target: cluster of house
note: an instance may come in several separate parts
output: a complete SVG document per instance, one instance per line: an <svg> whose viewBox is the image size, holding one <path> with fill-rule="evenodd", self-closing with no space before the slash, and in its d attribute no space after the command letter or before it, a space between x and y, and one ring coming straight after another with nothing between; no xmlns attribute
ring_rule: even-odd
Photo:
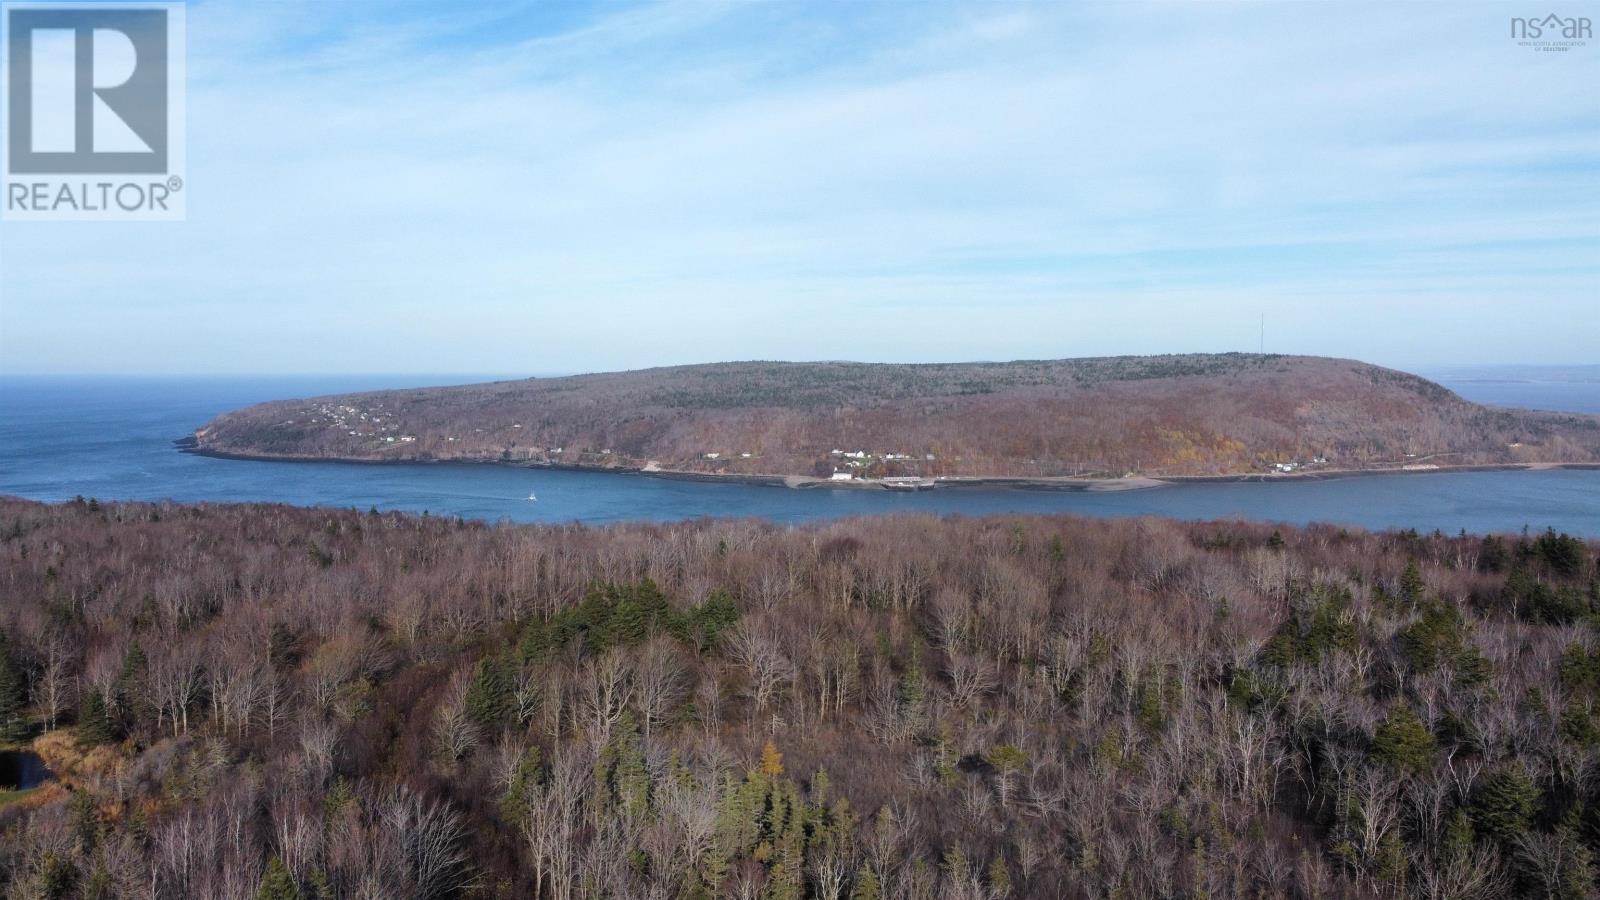
<svg viewBox="0 0 1600 900"><path fill-rule="evenodd" d="M917 458L911 454L895 452L875 454L863 450L847 451L835 448L829 454L835 461L835 467L842 465L844 469L835 468L830 480L839 481L850 481L856 476L852 470L864 468L872 461L881 460L886 462L907 461ZM931 462L936 460L936 454L926 452L921 459Z"/></svg>
<svg viewBox="0 0 1600 900"><path fill-rule="evenodd" d="M384 410L382 402L374 402L370 407L364 407L347 404L324 403L317 405L311 415L303 421L305 425L330 427L343 431L350 437L368 438L383 444L413 444L419 439L414 435L402 433L395 417ZM446 442L458 442L466 439L452 435L446 435ZM511 429L524 429L522 423L508 423ZM481 434L485 432L484 427L472 428L474 433ZM552 448L547 452L558 454L563 452L562 448ZM293 425L297 420L289 419L282 424ZM531 448L534 454L542 452L537 448ZM608 449L600 452L607 454L612 452Z"/></svg>
<svg viewBox="0 0 1600 900"><path fill-rule="evenodd" d="M893 452L878 454L874 454L864 450L847 451L839 449L833 449L829 455L833 457L852 461L863 465L867 460L881 459L886 461L905 460L910 460L915 457L910 454ZM936 455L932 453L926 453L922 458L928 461L936 460Z"/></svg>
<svg viewBox="0 0 1600 900"><path fill-rule="evenodd" d="M415 437L399 434L398 425L392 422L386 422L381 412L381 403L376 409L368 410L349 405L324 404L317 405L316 411L306 423L310 425L327 425L345 431L349 436L379 439L387 443L415 441ZM292 419L283 423L292 425L296 421Z"/></svg>
<svg viewBox="0 0 1600 900"><path fill-rule="evenodd" d="M1299 461L1283 462L1274 464L1272 468L1276 471L1282 473L1286 473L1293 472L1305 466L1326 464L1327 460L1324 456L1313 457L1310 461Z"/></svg>

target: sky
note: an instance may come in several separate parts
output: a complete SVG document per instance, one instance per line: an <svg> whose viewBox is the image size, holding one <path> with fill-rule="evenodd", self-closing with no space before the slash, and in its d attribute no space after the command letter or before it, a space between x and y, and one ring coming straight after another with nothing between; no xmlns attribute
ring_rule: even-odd
<svg viewBox="0 0 1600 900"><path fill-rule="evenodd" d="M1249 350L1267 351L1353 357L1391 366L1600 361L1600 41L1565 53L1536 52L1510 39L1509 18L1555 12L1600 20L1600 2L1179 3L510 3L504 2L190 2L187 13L187 220L180 223L0 223L0 373L252 373L577 372L735 359L846 359L900 362Z"/></svg>

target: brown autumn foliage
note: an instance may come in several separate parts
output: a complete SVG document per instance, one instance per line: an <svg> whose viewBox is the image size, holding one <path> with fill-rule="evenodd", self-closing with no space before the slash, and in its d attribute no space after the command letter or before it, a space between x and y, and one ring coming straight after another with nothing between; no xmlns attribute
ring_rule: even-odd
<svg viewBox="0 0 1600 900"><path fill-rule="evenodd" d="M1537 462L1600 462L1600 417L1494 409L1466 402L1441 386L1412 375L1348 360L1252 354L1199 354L1025 362L909 365L745 362L268 402L221 416L195 433L202 451L241 455L366 460L463 460L628 468L650 465L681 471L824 476L851 463L833 451L867 452L857 474L1032 477L1259 473L1275 464L1323 459L1322 468L1355 469L1416 464L1450 465Z"/></svg>
<svg viewBox="0 0 1600 900"><path fill-rule="evenodd" d="M1593 895L1600 803L1599 546L1553 534L1485 538L1156 520L900 517L789 527L754 521L542 527L262 505L41 504L3 499L0 513L0 679L0 720L64 765L55 796L0 806L0 883L7 897L774 897L1581 897Z"/></svg>

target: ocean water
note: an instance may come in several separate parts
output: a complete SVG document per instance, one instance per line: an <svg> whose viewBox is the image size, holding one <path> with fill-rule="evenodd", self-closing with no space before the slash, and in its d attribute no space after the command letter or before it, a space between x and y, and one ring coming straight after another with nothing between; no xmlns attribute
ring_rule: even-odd
<svg viewBox="0 0 1600 900"><path fill-rule="evenodd" d="M1457 380L1443 378L1438 381L1464 398L1487 405L1600 414L1600 383L1589 381L1572 382L1558 381L1492 380L1487 379Z"/></svg>
<svg viewBox="0 0 1600 900"><path fill-rule="evenodd" d="M1062 513L1095 516L1165 516L1186 519L1242 518L1289 523L1325 522L1365 527L1477 532L1555 529L1600 538L1600 471L1473 472L1370 476L1323 481L1175 485L1140 491L1088 493L970 487L917 493L785 488L678 481L636 475L530 470L484 465L360 465L219 460L179 453L171 444L217 414L258 401L374 388L475 381L483 378L109 378L0 376L0 493L50 501L80 496L107 499L202 501L261 501L444 514L491 520L600 523L631 519L674 520L706 516L757 517L784 522L903 512L943 514ZM1600 412L1600 384L1540 386L1456 383L1449 386L1476 401Z"/></svg>

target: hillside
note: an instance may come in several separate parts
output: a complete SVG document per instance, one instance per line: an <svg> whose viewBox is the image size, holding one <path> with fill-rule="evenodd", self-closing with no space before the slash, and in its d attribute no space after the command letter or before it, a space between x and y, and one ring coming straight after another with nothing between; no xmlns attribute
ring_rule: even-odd
<svg viewBox="0 0 1600 900"><path fill-rule="evenodd" d="M1349 360L1271 355L1223 354L950 364L896 364L741 362L276 401L225 414L195 432L198 451L242 456L405 461L454 460L729 473L828 476L837 471L864 477L895 475L1009 477L1242 474L1291 467L1296 471L1404 466L1600 461L1600 418L1490 409L1463 400L1439 385L1413 375Z"/></svg>
<svg viewBox="0 0 1600 900"><path fill-rule="evenodd" d="M1600 840L1600 595L1599 546L1552 533L1485 538L1148 520L893 517L800 526L725 520L599 528L491 526L452 519L271 506L70 503L50 506L0 498L0 740L39 753L60 781L10 792L0 765L0 894L8 898L699 898L991 900L1124 898L1418 898L1593 897Z"/></svg>

